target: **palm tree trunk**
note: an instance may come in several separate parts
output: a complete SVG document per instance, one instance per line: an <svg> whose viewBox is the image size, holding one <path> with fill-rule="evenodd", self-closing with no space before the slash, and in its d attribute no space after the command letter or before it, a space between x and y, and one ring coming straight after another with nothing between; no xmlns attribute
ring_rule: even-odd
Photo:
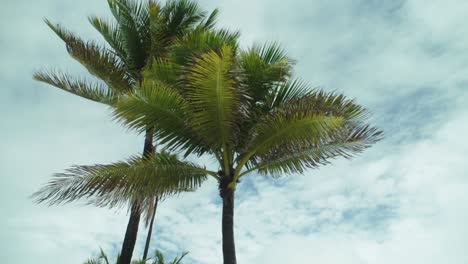
<svg viewBox="0 0 468 264"><path fill-rule="evenodd" d="M121 250L120 256L120 260L119 264L130 264L135 246L136 242L139 225L141 214L141 210L140 206L138 202L134 202L132 205L130 216ZM143 157L147 157L151 155L154 151L152 129L147 129L145 136L145 141L143 153Z"/></svg>
<svg viewBox="0 0 468 264"><path fill-rule="evenodd" d="M140 212L140 206L135 202L132 206L130 216L125 235L121 251L119 264L130 264L136 242L139 225L141 213Z"/></svg>
<svg viewBox="0 0 468 264"><path fill-rule="evenodd" d="M234 232L234 191L229 188L228 185L231 181L231 177L225 177L220 180L220 194L223 201L222 222L222 236L223 258L223 264L237 264L236 257L235 247Z"/></svg>
<svg viewBox="0 0 468 264"><path fill-rule="evenodd" d="M155 197L154 206L152 217L149 225L147 237L144 251L143 258L145 261L147 258L149 249L153 228L155 217L156 212L158 203L158 197Z"/></svg>

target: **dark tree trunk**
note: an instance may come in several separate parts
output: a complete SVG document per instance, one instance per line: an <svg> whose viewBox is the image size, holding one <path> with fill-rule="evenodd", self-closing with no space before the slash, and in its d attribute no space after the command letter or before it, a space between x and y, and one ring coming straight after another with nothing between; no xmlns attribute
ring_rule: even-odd
<svg viewBox="0 0 468 264"><path fill-rule="evenodd" d="M224 264L237 264L236 257L235 247L234 232L234 192L227 185L232 181L232 177L224 177L220 180L219 187L220 191L220 195L223 201L222 222L222 235L223 261Z"/></svg>
<svg viewBox="0 0 468 264"><path fill-rule="evenodd" d="M125 236L122 247L119 264L130 264L132 258L133 252L136 242L139 225L141 213L140 212L140 206L135 202L132 206L129 220L126 231Z"/></svg>
<svg viewBox="0 0 468 264"><path fill-rule="evenodd" d="M149 247L150 247L151 236L152 234L155 217L156 212L158 204L158 197L155 197L153 214L152 215L150 223L148 228L148 232L145 247L143 257L144 260L146 260L148 256Z"/></svg>
<svg viewBox="0 0 468 264"><path fill-rule="evenodd" d="M136 200L132 205L131 209L130 216L125 235L121 251L119 264L130 264L133 254L136 242L139 225L141 214L141 209L139 204ZM145 136L145 141L143 153L143 157L149 157L154 151L152 129L147 129Z"/></svg>

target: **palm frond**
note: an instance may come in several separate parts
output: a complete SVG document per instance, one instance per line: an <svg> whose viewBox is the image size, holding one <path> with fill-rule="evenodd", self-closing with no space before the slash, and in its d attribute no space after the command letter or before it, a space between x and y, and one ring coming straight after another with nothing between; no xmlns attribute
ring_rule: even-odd
<svg viewBox="0 0 468 264"><path fill-rule="evenodd" d="M175 258L170 264L180 264L183 262L181 262L183 258L187 255L188 255L188 252L183 253L181 256Z"/></svg>
<svg viewBox="0 0 468 264"><path fill-rule="evenodd" d="M122 37L119 28L118 24L113 23L105 20L101 18L93 16L88 17L88 19L93 26L103 37L110 46L115 54L117 56L123 61L127 61L127 53L122 42Z"/></svg>
<svg viewBox="0 0 468 264"><path fill-rule="evenodd" d="M172 87L177 89L180 80L183 73L183 67L179 64L175 63L174 64L172 60L164 58L154 58L150 66L145 70L143 75L145 80L150 80L164 83L172 86Z"/></svg>
<svg viewBox="0 0 468 264"><path fill-rule="evenodd" d="M281 94L281 103L273 103L278 105L275 109L256 124L250 132L252 139L249 148L254 149L259 154L275 146L279 146L286 143L298 142L302 143L319 144L325 140L329 140L331 135L339 129L349 126L357 127L361 123L369 116L369 112L363 107L348 99L343 94L328 93L321 90L317 90L309 92L301 84L289 85L288 92ZM296 98L295 94L302 95ZM277 95L274 100L279 100Z"/></svg>
<svg viewBox="0 0 468 264"><path fill-rule="evenodd" d="M47 25L65 42L68 51L70 55L84 66L89 72L103 81L112 89L119 91L128 91L134 83L126 71L120 60L106 49L92 42L84 42L72 33L68 31L61 26L52 24L50 21L46 20Z"/></svg>
<svg viewBox="0 0 468 264"><path fill-rule="evenodd" d="M298 79L292 79L278 85L266 98L266 102L270 111L282 105L287 104L293 100L296 100L303 97L308 95L315 90L307 83L302 80Z"/></svg>
<svg viewBox="0 0 468 264"><path fill-rule="evenodd" d="M38 81L40 81L56 87L63 90L87 99L97 102L109 105L113 104L117 101L118 97L114 92L114 91L98 83L93 83L83 79L71 77L68 74L51 71L39 71L34 74L33 78Z"/></svg>
<svg viewBox="0 0 468 264"><path fill-rule="evenodd" d="M206 20L201 21L199 25L198 24L198 28L205 29L209 29L207 30L213 29L218 18L219 14L219 8L218 10L217 8L213 10L207 18Z"/></svg>
<svg viewBox="0 0 468 264"><path fill-rule="evenodd" d="M168 0L162 10L162 15L164 20L167 24L167 32L168 36L173 37L179 36L179 35L199 22L205 17L205 13L201 9L196 1L184 0Z"/></svg>
<svg viewBox="0 0 468 264"><path fill-rule="evenodd" d="M255 102L261 101L273 89L275 84L286 81L288 77L290 77L292 73L292 67L294 63L286 54L282 48L276 43L272 42L261 46L257 45L250 49L241 53L241 66L245 75L245 83L248 90L254 101Z"/></svg>
<svg viewBox="0 0 468 264"><path fill-rule="evenodd" d="M269 117L263 122L257 125L254 129L253 139L249 145L251 152L260 155L267 152L272 148L294 142L308 142L312 144L317 143L323 138L328 136L331 131L340 127L344 121L343 117L337 116L328 116L311 113L304 113L298 112L292 116L282 113L277 113Z"/></svg>
<svg viewBox="0 0 468 264"><path fill-rule="evenodd" d="M209 30L199 29L190 32L182 37L176 40L172 49L171 56L174 62L183 65L193 64L194 60L207 52L212 51L221 52L223 46L227 46L231 47L233 53L236 54L238 46L238 41L240 34L238 31L231 31L223 29L219 30Z"/></svg>
<svg viewBox="0 0 468 264"><path fill-rule="evenodd" d="M174 155L163 151L148 158L133 157L125 161L113 163L108 165L74 166L63 173L56 174L52 180L32 196L37 203L46 203L50 205L60 204L85 199L96 205L112 207L125 205L131 202L140 201L157 195L161 197L178 193L180 190L195 189L207 178L207 171L189 162L181 161Z"/></svg>
<svg viewBox="0 0 468 264"><path fill-rule="evenodd" d="M221 147L232 143L235 126L235 120L241 117L240 110L242 95L236 87L236 82L233 70L234 60L232 50L229 46L224 46L220 55L213 51L207 53L201 56L190 70L187 77L188 86L186 89L186 94L190 109L193 113L193 129L208 143L214 147Z"/></svg>
<svg viewBox="0 0 468 264"><path fill-rule="evenodd" d="M294 173L302 173L309 168L315 168L330 163L331 159L339 157L343 157L348 159L360 154L368 147L382 139L383 132L375 128L364 125L354 127L345 127L335 132L328 141L317 144L309 144L305 142L293 144L285 144L281 146L270 149L268 152L261 156L257 156L253 166L244 174L253 171L257 171L262 174L277 176Z"/></svg>
<svg viewBox="0 0 468 264"><path fill-rule="evenodd" d="M163 83L145 80L141 88L137 88L135 92L119 101L115 106L113 115L119 121L123 123L130 129L135 129L140 132L144 132L148 126L153 128L155 138L161 144L166 144L169 149L175 150L179 148L188 149L187 152L191 151L202 152L204 148L198 136L188 123L188 118L191 114L188 110L188 103L176 90L168 86ZM198 146L192 149L191 146Z"/></svg>
<svg viewBox="0 0 468 264"><path fill-rule="evenodd" d="M127 61L129 69L133 72L133 74L138 76L140 70L145 66L147 54L146 53L144 44L142 40L142 36L138 30L149 31L149 10L144 11L143 3L134 3L130 0L108 0L108 4L111 11L119 26L120 33L122 38L122 42L128 56ZM148 21L146 25L147 29L139 28L142 27L146 20ZM144 23L140 25L139 23Z"/></svg>

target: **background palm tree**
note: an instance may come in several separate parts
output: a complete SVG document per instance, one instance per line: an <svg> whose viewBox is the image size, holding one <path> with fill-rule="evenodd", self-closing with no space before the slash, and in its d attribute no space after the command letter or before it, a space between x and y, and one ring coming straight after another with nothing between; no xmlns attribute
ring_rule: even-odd
<svg viewBox="0 0 468 264"><path fill-rule="evenodd" d="M131 91L134 85L142 82L142 69L153 59L159 59L165 57L168 49L177 39L191 31L212 29L219 11L215 10L208 16L199 7L194 1L180 0L168 1L163 7L155 1L108 0L109 7L115 19L114 23L97 17L89 17L89 21L101 34L107 43L108 47L103 46L91 41L84 41L59 25L55 25L46 19L47 25L65 42L67 50L71 56L79 62L94 76L102 82L93 82L80 78L74 78L67 74L50 71L41 71L34 74L35 79L85 98L98 102L111 105L118 101L119 95ZM129 263L135 246L141 212L144 208L141 202L135 201L131 206L129 220L121 252L123 264ZM143 155L146 158L154 152L151 127L147 127ZM150 209L146 215L153 219L145 222L153 224L158 198L154 197L148 204ZM152 228L149 228L148 236L144 252L146 258L150 241Z"/></svg>
<svg viewBox="0 0 468 264"><path fill-rule="evenodd" d="M188 254L188 252L184 253L179 256L175 257L171 262L165 262L165 260L164 256L162 252L156 249L154 259L145 259L147 258L137 261L133 261L130 263L135 264L148 264L148 261L151 261L151 264L182 264L181 260L182 261L184 257ZM98 256L94 258L90 258L83 264L111 264L107 255L101 248ZM119 257L118 255L116 264L120 264L120 255Z"/></svg>

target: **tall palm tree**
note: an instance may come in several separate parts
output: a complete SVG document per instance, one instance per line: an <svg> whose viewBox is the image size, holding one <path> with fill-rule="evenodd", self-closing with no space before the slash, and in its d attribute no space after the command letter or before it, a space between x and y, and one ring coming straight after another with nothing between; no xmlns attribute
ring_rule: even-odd
<svg viewBox="0 0 468 264"><path fill-rule="evenodd" d="M218 11L214 10L208 17L195 2L187 0L170 0L163 7L155 1L108 0L109 7L115 19L114 23L97 17L88 17L91 23L107 42L107 47L91 41L85 41L59 25L55 25L46 19L47 25L65 42L67 50L71 56L79 62L94 76L98 78L100 82L94 82L79 78L75 78L67 74L50 71L41 71L34 74L35 79L82 97L111 106L117 102L120 95L131 91L135 85L142 82L142 71L145 66L154 59L164 58L169 48L175 41L189 32L196 30L208 30L214 26ZM129 220L121 251L122 263L129 263L135 246L142 207L140 202L136 201L131 206ZM151 126L146 128L143 156L148 158L154 151ZM157 205L157 197L150 203L154 213ZM148 237L145 249L145 258L149 247L150 237ZM150 223L154 222L154 214L149 213L153 218Z"/></svg>
<svg viewBox="0 0 468 264"><path fill-rule="evenodd" d="M142 132L150 125L155 139L172 151L181 151L186 155L211 155L218 161L218 172L205 170L206 175L216 178L222 203L222 243L224 264L236 264L236 257L234 235L234 197L238 182L245 176L254 172L274 177L286 174L300 174L311 168L315 168L328 163L335 157L351 158L381 139L382 132L368 124L368 111L353 100L348 99L344 95L311 88L307 83L292 76L293 62L278 45L272 43L240 51L235 43L228 44L224 43L217 48L194 56L189 63L182 64L172 61L154 61L152 66L146 71L145 80L139 88L123 97L115 106L114 116L130 128ZM83 176L92 181L94 186L87 188L62 187L56 184L55 192L65 196L72 190L75 196L83 196L87 191L98 192L101 184L112 182L105 168L94 167L93 171ZM125 189L131 188L137 196L178 183L181 179L164 177L164 182L148 175L148 182L136 181L126 181ZM122 176L143 175L146 171L135 168L131 170L120 171ZM83 177L82 171L73 171L67 178ZM106 188L120 192L121 186L107 184ZM48 200L55 201L64 199L59 197ZM150 184L154 179L159 185Z"/></svg>
<svg viewBox="0 0 468 264"><path fill-rule="evenodd" d="M218 180L218 185L223 204L222 216L223 255L225 264L236 264L233 222L234 216L234 196L237 185L240 179L252 172L274 176L295 173L302 173L308 168L315 168L328 162L338 156L349 158L365 149L380 139L383 132L367 124L368 111L353 101L340 94L313 89L304 82L291 76L292 62L277 44L268 44L263 46L257 46L245 51L240 51L235 47L225 45L219 50L210 51L194 59L192 64L184 69L184 76L178 87L167 87L159 81L143 87L141 92L131 94L117 104L114 115L129 127L140 130L149 125L153 126L155 138L162 142L167 142L170 149L184 151L185 155L211 155L219 161L219 170L214 177ZM163 104L168 107L156 107Z"/></svg>

